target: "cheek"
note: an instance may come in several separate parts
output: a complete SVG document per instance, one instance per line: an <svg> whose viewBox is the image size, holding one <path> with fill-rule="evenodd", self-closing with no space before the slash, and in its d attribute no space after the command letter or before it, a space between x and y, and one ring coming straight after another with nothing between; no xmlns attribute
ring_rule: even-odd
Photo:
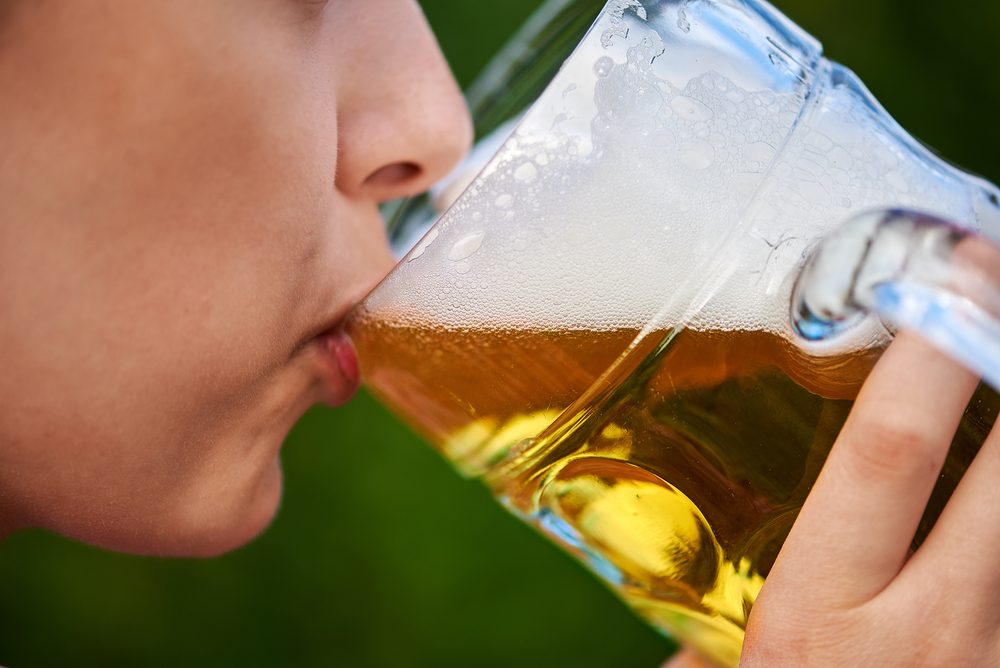
<svg viewBox="0 0 1000 668"><path fill-rule="evenodd" d="M339 213L330 183L335 165L335 146L321 137L337 137L332 124L302 126L300 117L258 111L231 137L212 146L213 168L184 184L184 162L179 163L174 182L182 183L181 193L190 193L179 228L169 242L146 246L152 256L141 264L158 268L159 278L144 311L136 318L154 336L163 337L164 350L186 349L187 362L179 369L167 355L159 360L174 385L191 396L192 390L204 393L196 410L213 420L226 411L240 412L286 372L293 349L318 319L316 299L330 266L330 252L339 230L331 219ZM169 203L164 203L161 215L152 215L164 222L172 220ZM197 153L205 144L196 142L191 151ZM291 394L304 388L286 388ZM298 403L292 395L287 402Z"/></svg>
<svg viewBox="0 0 1000 668"><path fill-rule="evenodd" d="M333 96L313 84L289 54L271 54L266 70L258 67L262 58L245 55L229 66L194 74L165 63L165 71L138 72L110 106L102 83L94 82L93 99L78 99L72 119L54 110L47 132L62 160L22 161L23 219L32 221L14 254L0 250L13 290L3 290L4 310L19 327L0 330L10 360L0 391L9 413L24 415L23 423L4 425L4 441L22 445L0 453L5 471L36 472L24 495L87 500L80 513L126 504L144 516L152 505L186 507L199 501L239 514L273 461L277 445L306 404L310 377L288 362L298 338L313 326L320 288L334 245L336 130ZM200 491L178 500L179 490ZM186 516L201 517L196 509L187 508Z"/></svg>

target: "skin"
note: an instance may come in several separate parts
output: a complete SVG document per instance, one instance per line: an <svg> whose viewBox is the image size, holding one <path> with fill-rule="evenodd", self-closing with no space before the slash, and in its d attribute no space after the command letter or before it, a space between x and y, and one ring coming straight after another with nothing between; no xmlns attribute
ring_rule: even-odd
<svg viewBox="0 0 1000 668"><path fill-rule="evenodd" d="M335 335L344 312L392 266L377 210L378 202L423 190L446 172L465 150L472 134L463 102L417 6L409 0L173 0L169 2L8 0L0 4L0 331L0 529L41 526L90 543L128 552L209 556L237 547L266 527L280 499L279 446L296 419L312 404L345 402L356 385ZM976 378L916 338L904 333L890 348L866 385L750 616L743 666L909 665L994 665L1000 663L998 597L1000 582L991 556L999 552L1000 435L994 431L924 545L912 556L906 550ZM969 253L990 275L1000 263L992 250L975 246ZM670 665L708 665L689 652Z"/></svg>
<svg viewBox="0 0 1000 668"><path fill-rule="evenodd" d="M393 265L376 206L384 200L423 190L446 173L465 151L472 133L464 103L417 4L408 0L213 0L45 2L4 2L0 36L0 337L4 371L0 376L0 514L5 530L41 525L77 539L117 550L168 555L213 555L237 547L260 532L271 520L280 498L279 447L295 421L313 403L342 403L353 389L319 339Z"/></svg>

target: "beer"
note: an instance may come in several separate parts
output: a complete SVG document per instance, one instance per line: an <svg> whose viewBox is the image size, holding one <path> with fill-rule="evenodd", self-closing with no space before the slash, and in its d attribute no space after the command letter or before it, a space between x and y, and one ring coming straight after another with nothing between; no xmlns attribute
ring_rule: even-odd
<svg viewBox="0 0 1000 668"><path fill-rule="evenodd" d="M566 327L510 330L397 321L362 312L352 326L369 387L469 475L482 477L507 506L583 560L648 620L726 665L736 665L749 610L879 350L863 349L837 355L811 356L772 332L664 330L643 333L637 328ZM1000 406L996 394L983 386L969 406L913 546L918 546L984 439Z"/></svg>

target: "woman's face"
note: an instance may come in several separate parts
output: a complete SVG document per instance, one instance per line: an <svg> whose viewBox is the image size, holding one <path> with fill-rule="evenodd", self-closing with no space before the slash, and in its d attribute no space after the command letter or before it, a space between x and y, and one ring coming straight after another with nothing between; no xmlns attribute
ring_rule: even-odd
<svg viewBox="0 0 1000 668"><path fill-rule="evenodd" d="M45 2L14 0L0 6L0 410L0 519L7 529L34 524L113 549L164 554L214 554L242 544L268 524L280 498L279 446L295 421L313 403L344 403L357 386L357 367L349 341L335 333L345 310L392 266L377 208L378 202L423 189L444 174L466 149L471 133L463 102L414 0L213 0Z"/></svg>

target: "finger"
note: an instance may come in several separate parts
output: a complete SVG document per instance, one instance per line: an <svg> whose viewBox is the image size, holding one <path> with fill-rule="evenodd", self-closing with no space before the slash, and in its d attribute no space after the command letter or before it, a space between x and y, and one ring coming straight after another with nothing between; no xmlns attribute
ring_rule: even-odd
<svg viewBox="0 0 1000 668"><path fill-rule="evenodd" d="M807 591L847 605L864 602L884 588L900 570L960 418L977 383L975 376L919 338L904 331L888 349L867 380L781 552L769 580L777 575L786 582L788 591Z"/></svg>
<svg viewBox="0 0 1000 668"><path fill-rule="evenodd" d="M1000 572L997 568L995 555L1000 554L1000 427L994 427L969 469L965 474L926 540L907 564L899 577L901 587L916 578L924 578L929 571L937 582L943 582L954 591L956 586L969 595L979 592L995 603L997 587L1000 583Z"/></svg>

